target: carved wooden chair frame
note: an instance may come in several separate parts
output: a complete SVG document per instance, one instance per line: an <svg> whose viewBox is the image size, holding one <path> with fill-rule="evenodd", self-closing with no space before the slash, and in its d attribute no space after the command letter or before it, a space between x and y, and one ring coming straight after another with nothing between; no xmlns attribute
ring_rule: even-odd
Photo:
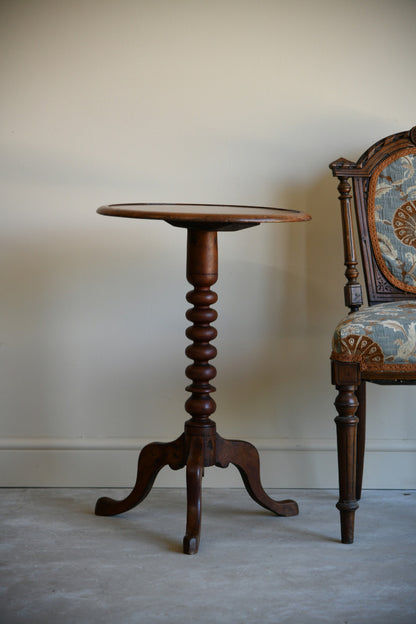
<svg viewBox="0 0 416 624"><path fill-rule="evenodd" d="M377 142L364 153L356 163L341 158L330 164L333 175L339 179L339 187L344 245L345 274L347 281L344 290L346 306L350 308L350 314L358 311L363 303L362 290L358 279L359 273L351 203L354 196L355 215L360 246L362 264L364 271L368 306L386 302L397 302L416 298L416 293L404 290L388 280L380 268L377 254L373 248L368 222L368 200L371 181L385 162L399 158L401 154L416 154L416 125L412 130L391 135ZM335 403L338 414L335 419L337 430L339 485L340 495L337 505L341 518L341 538L343 543L352 543L354 538L354 516L361 496L365 443L366 399L366 382L385 384L416 384L416 365L404 370L364 370L359 361L341 361L332 359L332 382L339 391Z"/></svg>

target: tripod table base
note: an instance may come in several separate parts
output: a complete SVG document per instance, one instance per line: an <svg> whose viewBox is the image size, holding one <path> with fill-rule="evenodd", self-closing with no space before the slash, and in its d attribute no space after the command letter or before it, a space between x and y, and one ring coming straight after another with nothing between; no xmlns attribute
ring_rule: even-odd
<svg viewBox="0 0 416 624"><path fill-rule="evenodd" d="M198 434L185 432L177 439L168 443L152 442L142 449L139 458L136 482L130 494L124 500L116 500L106 497L98 499L95 510L96 515L111 516L123 513L133 508L143 501L149 493L160 470L167 465L175 471L186 466L187 510L186 532L183 541L183 551L187 554L194 554L198 551L201 526L201 501L203 472L205 467L214 465L225 469L231 462L238 469L248 493L258 504L279 516L293 516L298 514L298 507L296 502L292 500L277 501L268 496L261 484L259 455L256 447L245 441L224 439L215 432L215 423L211 422L213 426L207 436L204 431Z"/></svg>

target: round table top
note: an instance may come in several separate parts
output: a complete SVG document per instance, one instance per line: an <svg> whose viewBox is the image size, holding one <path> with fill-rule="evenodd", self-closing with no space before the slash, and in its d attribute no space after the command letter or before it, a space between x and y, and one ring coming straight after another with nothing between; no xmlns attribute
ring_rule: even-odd
<svg viewBox="0 0 416 624"><path fill-rule="evenodd" d="M97 212L103 215L131 218L163 220L173 225L184 227L203 226L207 227L211 226L215 229L237 229L267 222L292 222L307 221L311 219L310 215L297 211L273 208L233 205L200 204L148 203L131 203L126 204L114 204L100 207Z"/></svg>

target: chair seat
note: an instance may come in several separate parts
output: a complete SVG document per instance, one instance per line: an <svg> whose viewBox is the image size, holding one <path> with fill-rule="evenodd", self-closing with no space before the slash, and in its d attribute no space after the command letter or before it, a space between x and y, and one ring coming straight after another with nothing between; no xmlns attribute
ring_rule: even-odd
<svg viewBox="0 0 416 624"><path fill-rule="evenodd" d="M332 352L331 359L339 361L359 363L362 371L374 372L403 371L416 371L416 300L405 300L400 302L390 302L362 308L358 311L347 316L338 324L333 335Z"/></svg>

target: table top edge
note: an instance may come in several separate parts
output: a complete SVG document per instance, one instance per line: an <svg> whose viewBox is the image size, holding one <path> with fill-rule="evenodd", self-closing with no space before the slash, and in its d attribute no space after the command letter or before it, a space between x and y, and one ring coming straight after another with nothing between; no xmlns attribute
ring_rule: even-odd
<svg viewBox="0 0 416 624"><path fill-rule="evenodd" d="M162 220L170 222L193 221L207 223L211 222L216 223L228 222L243 223L306 221L312 220L310 215L300 211L271 207L228 204L165 203L120 203L103 205L97 209L97 214L129 218ZM234 214L215 212L210 213L209 209L241 209L242 213ZM206 208L208 212L192 213L179 210L185 208L193 207L202 209ZM156 207L163 207L173 209L168 212L157 211ZM265 212L255 214L253 210Z"/></svg>

